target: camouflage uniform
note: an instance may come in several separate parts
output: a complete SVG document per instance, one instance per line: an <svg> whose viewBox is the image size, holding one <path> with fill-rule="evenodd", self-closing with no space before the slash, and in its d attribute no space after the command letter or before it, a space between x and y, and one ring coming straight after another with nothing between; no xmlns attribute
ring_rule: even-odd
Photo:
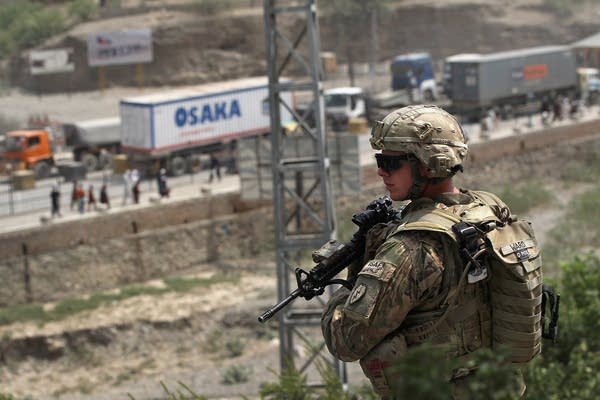
<svg viewBox="0 0 600 400"><path fill-rule="evenodd" d="M458 295L459 303L464 306L452 314L429 335L424 333L440 316L453 288L457 287L465 265L458 253L456 243L446 234L428 231L402 231L398 229L414 214L433 207L442 207L447 210L452 210L454 205L471 204L475 199L469 191L461 191L460 195L449 193L438 196L434 201L424 198L412 202L404 212L402 220L385 225L381 224L372 229L367 240L366 256L369 260L360 271L352 291L342 287L331 298L323 315L322 328L326 343L331 353L343 361L360 361L360 365L377 393L385 399L394 399L395 387L402 379L391 367L405 355L407 348L428 339L432 344L448 347L450 358L463 356L481 347L490 347L490 313L485 282L466 285ZM471 374L470 370L462 368L454 371L448 371L448 379L454 381L454 398L466 398L465 376ZM522 378L518 376L519 384L524 392Z"/></svg>
<svg viewBox="0 0 600 400"><path fill-rule="evenodd" d="M445 193L433 199L420 197L422 185L451 177L461 169L468 150L462 129L454 117L438 107L419 105L396 110L374 125L371 138L371 146L377 150L389 150L407 154L413 178L413 185L407 197L413 200L404 211L399 222L376 225L368 234L364 260L356 260L362 265L349 267L349 278L357 275L352 291L341 287L330 299L322 317L322 329L327 347L333 355L344 361L360 361L360 365L378 394L384 399L396 399L402 377L391 367L406 354L407 348L427 340L448 350L448 357L463 357L479 348L491 346L491 320L487 286L484 281L466 285L459 285L465 266L460 256L456 241L434 225L429 229L404 230L406 224L436 209L442 209L456 214L457 221L462 209L482 200L475 192ZM462 368L448 372L447 378L453 382L454 398L467 398L466 378L472 370ZM430 176L421 175L418 168L419 163L427 167ZM521 376L516 376L522 394L524 388Z"/></svg>

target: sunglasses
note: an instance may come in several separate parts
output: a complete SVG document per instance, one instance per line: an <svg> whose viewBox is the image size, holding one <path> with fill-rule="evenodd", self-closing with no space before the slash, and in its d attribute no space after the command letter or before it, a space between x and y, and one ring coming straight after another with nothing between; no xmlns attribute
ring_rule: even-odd
<svg viewBox="0 0 600 400"><path fill-rule="evenodd" d="M410 160L408 155L388 155L380 153L375 154L377 167L380 168L386 172L389 173L396 170L401 168L404 161Z"/></svg>

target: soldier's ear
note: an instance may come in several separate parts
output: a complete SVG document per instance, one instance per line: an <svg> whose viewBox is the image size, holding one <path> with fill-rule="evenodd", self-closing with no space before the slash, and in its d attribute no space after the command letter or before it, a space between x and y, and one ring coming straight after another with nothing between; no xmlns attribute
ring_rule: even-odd
<svg viewBox="0 0 600 400"><path fill-rule="evenodd" d="M427 177L427 178L431 178L432 176L432 172L428 169L426 165L419 161L418 164L419 171L421 175Z"/></svg>

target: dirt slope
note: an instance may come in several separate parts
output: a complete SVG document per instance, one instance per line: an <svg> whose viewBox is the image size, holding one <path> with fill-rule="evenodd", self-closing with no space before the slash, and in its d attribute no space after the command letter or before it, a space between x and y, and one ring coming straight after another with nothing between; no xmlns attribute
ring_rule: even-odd
<svg viewBox="0 0 600 400"><path fill-rule="evenodd" d="M154 44L154 62L144 65L143 82L148 86L196 84L210 81L265 74L265 36L261 2L249 2L253 7L226 10L216 15L201 14L196 1L161 1L159 6L153 7L150 1L144 8L135 8L135 2L124 2L123 15L89 22L75 27L70 31L49 41L43 47L73 47L76 69L75 73L30 77L26 57L13 60L11 82L32 92L60 92L98 89L99 81L97 69L87 67L86 41L89 34L129 28L152 28ZM531 46L554 44L567 44L596 32L600 5L591 2L576 6L570 14L560 13L548 8L543 0L496 1L492 0L451 0L442 2L409 0L395 2L379 18L377 25L379 44L374 55L377 61L383 61L403 52L427 50L439 61L449 55L462 52L489 52ZM370 61L374 43L369 19L359 22L341 36L334 20L323 11L320 15L321 50L335 52L341 64L347 61L349 55L357 63ZM133 65L105 67L106 85L138 86L140 76ZM290 17L277 22L284 32L302 28L302 23Z"/></svg>

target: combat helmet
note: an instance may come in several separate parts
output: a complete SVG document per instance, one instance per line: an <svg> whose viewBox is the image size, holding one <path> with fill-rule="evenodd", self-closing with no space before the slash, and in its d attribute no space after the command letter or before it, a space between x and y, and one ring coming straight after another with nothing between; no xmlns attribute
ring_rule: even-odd
<svg viewBox="0 0 600 400"><path fill-rule="evenodd" d="M454 175L457 171L462 170L462 164L467 155L468 148L463 130L456 118L441 108L431 105L412 105L395 110L390 113L381 121L377 121L372 129L370 141L372 148L376 150L389 150L402 152L415 157L423 163L430 171L430 177L435 179L444 178Z"/></svg>

